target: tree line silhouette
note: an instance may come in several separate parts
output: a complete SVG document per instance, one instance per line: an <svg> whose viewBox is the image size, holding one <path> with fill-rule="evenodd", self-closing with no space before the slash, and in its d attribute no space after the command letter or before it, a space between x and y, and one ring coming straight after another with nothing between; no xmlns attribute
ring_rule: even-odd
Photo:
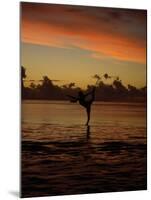
<svg viewBox="0 0 151 200"><path fill-rule="evenodd" d="M97 74L92 77L96 78L98 82L96 86L96 98L95 96L96 101L114 101L133 102L146 102L147 96L147 87L145 86L141 88L136 88L136 87L129 84L126 87L119 78L120 77L113 77L109 76L107 73L103 75L104 80L98 75ZM21 70L21 89L22 87L21 95L23 100L27 99L44 100L68 100L67 94L68 95L77 96L78 92L82 90L80 87L76 87L76 84L72 82L71 83L60 86L54 84L52 80L47 76L43 76L43 78L44 79L40 80L36 85L33 79L31 82L30 86L26 87L24 83L26 80L27 75L26 74L26 69L22 65ZM113 80L111 84L107 84L105 83L105 79L110 79L113 78ZM87 85L87 87L86 91L88 91L94 86L92 85ZM57 81L59 80L54 80Z"/></svg>

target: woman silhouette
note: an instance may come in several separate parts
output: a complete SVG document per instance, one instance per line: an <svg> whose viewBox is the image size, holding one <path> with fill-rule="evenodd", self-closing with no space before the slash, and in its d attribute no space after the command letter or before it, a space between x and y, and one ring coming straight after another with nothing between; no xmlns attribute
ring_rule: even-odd
<svg viewBox="0 0 151 200"><path fill-rule="evenodd" d="M71 102L75 102L79 101L79 104L85 108L87 113L87 120L86 125L88 125L90 120L91 106L95 98L95 88L96 90L95 86L94 86L91 92L89 92L85 94L81 91L79 91L78 96L79 97L75 97L68 95L66 96L69 96L71 98Z"/></svg>

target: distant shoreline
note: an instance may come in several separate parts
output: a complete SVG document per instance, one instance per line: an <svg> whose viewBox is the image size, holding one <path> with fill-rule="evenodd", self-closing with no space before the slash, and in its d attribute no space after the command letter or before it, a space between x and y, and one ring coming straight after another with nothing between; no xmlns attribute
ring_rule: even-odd
<svg viewBox="0 0 151 200"><path fill-rule="evenodd" d="M112 100L95 100L94 103L95 105L95 102L108 103L139 103L147 105L145 104L147 104L147 100L141 101L136 100L132 101L128 100L126 101L122 100L118 100L112 101L114 100L110 101ZM21 102L30 101L59 101L57 102L61 101L60 102L62 101L71 103L70 102L70 101L66 99L21 99ZM73 105L78 103L72 103Z"/></svg>

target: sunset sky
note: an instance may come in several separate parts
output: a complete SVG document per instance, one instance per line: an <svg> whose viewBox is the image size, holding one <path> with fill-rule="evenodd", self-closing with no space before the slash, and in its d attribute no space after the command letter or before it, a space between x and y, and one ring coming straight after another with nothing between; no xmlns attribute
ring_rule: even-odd
<svg viewBox="0 0 151 200"><path fill-rule="evenodd" d="M21 64L27 69L27 79L37 80L41 79L43 75L47 75L51 79L61 80L55 84L62 85L71 82L75 82L77 86L85 88L89 84L93 84L94 82L91 75L108 73L110 75L119 76L122 80L124 84L130 84L140 87L146 86L146 11L142 10L137 10L119 9L95 7L74 6L47 4L33 3L21 3Z"/></svg>

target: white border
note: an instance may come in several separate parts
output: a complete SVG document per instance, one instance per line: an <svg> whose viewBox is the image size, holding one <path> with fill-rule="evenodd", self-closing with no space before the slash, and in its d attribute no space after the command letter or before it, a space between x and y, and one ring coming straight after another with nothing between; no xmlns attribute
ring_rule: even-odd
<svg viewBox="0 0 151 200"><path fill-rule="evenodd" d="M1 1L0 8L0 46L1 50L0 63L1 61L0 68L0 118L0 122L1 128L0 132L1 136L0 141L0 199L5 200L19 198L15 195L19 192L19 150L20 128L20 119L19 114L20 110L19 91L19 0L5 0ZM151 60L150 58L151 54L150 47L151 41L150 37L151 33L151 8L149 0L101 0L56 0L52 1L48 0L32 0L38 2L61 3L65 4L86 5L112 7L129 8L148 9L148 102L151 102L150 94L151 94L150 88L151 73L150 66ZM150 193L150 187L151 183L150 178L151 167L150 158L150 138L149 133L151 129L151 124L148 123L148 187L148 191L127 192L111 193L105 193L86 195L78 195L66 196L50 197L55 200L64 199L70 199L74 200L81 199L88 199L117 200L121 199L125 200L130 199L135 199L140 200L145 199L149 199ZM151 107L148 103L148 119L150 119L150 113ZM36 199L50 199L49 197L44 197L42 198L33 198ZM29 0L26 1L30 2Z"/></svg>

